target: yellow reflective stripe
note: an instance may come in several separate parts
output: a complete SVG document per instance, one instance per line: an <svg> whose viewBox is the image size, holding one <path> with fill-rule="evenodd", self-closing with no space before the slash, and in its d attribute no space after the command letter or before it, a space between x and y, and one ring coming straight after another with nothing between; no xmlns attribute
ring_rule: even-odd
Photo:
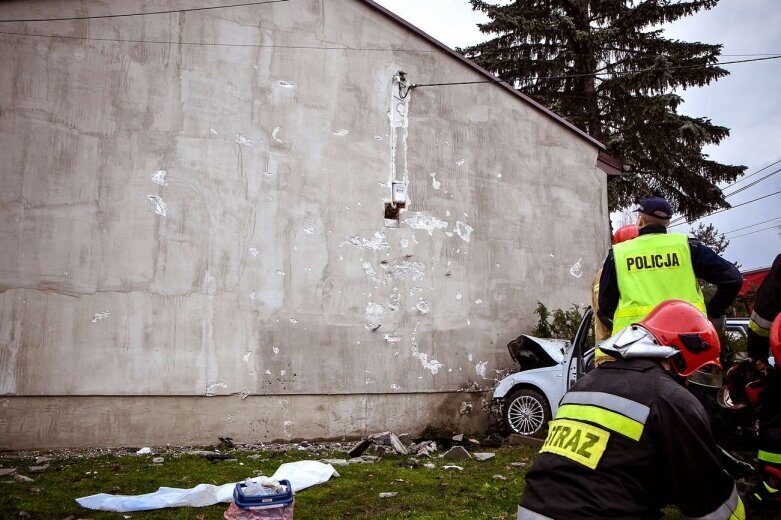
<svg viewBox="0 0 781 520"><path fill-rule="evenodd" d="M596 468L606 448L610 436L609 432L585 423L561 419L557 419L549 423L549 433L539 453L552 453L569 459L592 469Z"/></svg>
<svg viewBox="0 0 781 520"><path fill-rule="evenodd" d="M626 436L634 440L639 440L643 432L644 426L643 424L618 413L603 409L596 406L567 404L560 407L556 415L556 419L562 418L589 421Z"/></svg>
<svg viewBox="0 0 781 520"><path fill-rule="evenodd" d="M763 484L766 489L772 494L778 493L778 489L776 489L771 486L765 481L763 481Z"/></svg>
<svg viewBox="0 0 781 520"><path fill-rule="evenodd" d="M614 314L614 318L624 318L636 316L646 317L656 306L633 306L631 307L626 307L621 309L617 309ZM699 302L687 302L693 305L704 314L707 314L706 306ZM751 326L751 321L748 325Z"/></svg>
<svg viewBox="0 0 781 520"><path fill-rule="evenodd" d="M758 335L764 337L769 337L770 333L770 330L762 327L755 322L756 321L750 320L748 326L751 330Z"/></svg>
<svg viewBox="0 0 781 520"><path fill-rule="evenodd" d="M776 463L781 463L781 454L773 453L760 450L758 452L758 459L765 462Z"/></svg>
<svg viewBox="0 0 781 520"><path fill-rule="evenodd" d="M739 496L738 498L738 503L736 509L732 513L729 518L729 520L746 520L746 515L744 505Z"/></svg>

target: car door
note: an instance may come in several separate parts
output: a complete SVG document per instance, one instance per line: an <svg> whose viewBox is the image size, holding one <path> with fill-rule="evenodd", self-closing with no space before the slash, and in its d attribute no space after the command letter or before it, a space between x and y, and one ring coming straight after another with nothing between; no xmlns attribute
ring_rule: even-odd
<svg viewBox="0 0 781 520"><path fill-rule="evenodd" d="M566 354L564 365L565 369L565 373L566 389L569 390L577 381L581 377L585 374L585 368L583 360L584 353L590 348L589 341L589 337L592 329L593 317L593 312L591 307L587 307L574 338L571 347Z"/></svg>

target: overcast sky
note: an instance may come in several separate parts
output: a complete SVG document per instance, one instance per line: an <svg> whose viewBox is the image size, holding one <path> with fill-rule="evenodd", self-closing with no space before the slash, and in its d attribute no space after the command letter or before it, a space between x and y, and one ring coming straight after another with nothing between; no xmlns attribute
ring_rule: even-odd
<svg viewBox="0 0 781 520"><path fill-rule="evenodd" d="M714 123L731 128L731 135L719 146L706 149L711 158L723 163L745 165L749 175L781 158L781 59L725 66L732 74L708 86L679 93L686 99L681 112L693 116L710 118ZM722 61L749 59L762 56L727 56L741 54L781 54L781 0L721 0L715 8L679 21L665 29L671 37L689 41L724 44ZM748 269L769 266L775 256L781 252L781 193L707 218L703 222L712 223L732 241L724 256ZM487 19L480 13L473 12L467 0L376 0L382 5L447 45L463 47L486 40L475 25ZM749 189L727 200L735 205L781 190L781 171ZM781 168L780 163L735 186L735 190ZM740 228L776 218L769 222L745 229ZM680 232L688 231L688 226L679 226L673 229ZM742 237L738 235L759 231Z"/></svg>

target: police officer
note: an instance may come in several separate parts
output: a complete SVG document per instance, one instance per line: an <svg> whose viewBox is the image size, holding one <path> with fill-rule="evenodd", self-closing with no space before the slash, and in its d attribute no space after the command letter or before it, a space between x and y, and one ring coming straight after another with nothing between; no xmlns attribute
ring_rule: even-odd
<svg viewBox="0 0 781 520"><path fill-rule="evenodd" d="M667 232L672 212L671 206L664 198L654 196L642 200L639 205L637 222L640 229L638 238L615 245L605 260L600 281L598 318L615 333L632 323L640 321L660 302L670 299L678 299L689 302L714 320L721 318L740 290L743 277L734 265L718 256L713 250L683 234ZM716 285L717 291L706 307L697 278Z"/></svg>
<svg viewBox="0 0 781 520"><path fill-rule="evenodd" d="M716 330L700 311L686 302L674 300L662 303L641 322L625 329L604 343L601 348L618 359L587 374L562 399L554 421L549 423L549 433L532 468L526 476L526 488L518 509L518 520L621 519L659 519L661 507L674 503L687 517L715 520L743 520L746 514L732 478L719 465L719 451L711 434L708 417L699 402L680 384L685 378L708 375L708 368L719 370L719 345Z"/></svg>
<svg viewBox="0 0 781 520"><path fill-rule="evenodd" d="M758 414L759 423L758 456L760 464L760 481L747 500L747 504L755 514L762 512L778 515L781 510L781 253L775 259L770 271L758 289L749 326L747 345L749 356L755 363L757 369L766 375L761 383L758 398L759 409ZM774 355L775 367L768 366L768 356L769 350Z"/></svg>

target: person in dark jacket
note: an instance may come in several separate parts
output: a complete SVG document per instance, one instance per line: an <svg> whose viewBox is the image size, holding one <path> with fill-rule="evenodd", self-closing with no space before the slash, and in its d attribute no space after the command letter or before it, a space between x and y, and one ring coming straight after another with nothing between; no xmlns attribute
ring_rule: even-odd
<svg viewBox="0 0 781 520"><path fill-rule="evenodd" d="M748 353L758 371L763 374L758 400L759 440L758 438L759 482L755 489L747 498L746 504L752 513L770 515L766 518L781 518L781 253L775 259L769 272L758 289L750 322L747 341ZM773 353L775 368L768 364L768 353Z"/></svg>
<svg viewBox="0 0 781 520"><path fill-rule="evenodd" d="M623 519L657 519L666 505L675 504L687 517L714 520L744 520L745 512L733 480L721 467L719 450L712 436L707 415L698 401L680 384L684 379L707 375L710 368L719 371L719 340L715 328L697 308L684 301L673 300L661 303L641 322L626 328L603 343L602 350L618 359L600 366L585 376L563 397L554 420L549 423L549 433L526 479L526 487L518 509L518 520Z"/></svg>
<svg viewBox="0 0 781 520"><path fill-rule="evenodd" d="M638 214L639 238L614 246L608 254L603 266L599 289L599 303L598 318L615 333L627 325L641 320L660 302L669 299L681 299L693 304L717 323L723 323L722 317L739 292L742 284L742 276L735 266L722 258L707 246L682 234L666 232L673 212L668 202L660 197L648 197L639 204ZM706 304L696 280L701 279L716 286L716 294Z"/></svg>

